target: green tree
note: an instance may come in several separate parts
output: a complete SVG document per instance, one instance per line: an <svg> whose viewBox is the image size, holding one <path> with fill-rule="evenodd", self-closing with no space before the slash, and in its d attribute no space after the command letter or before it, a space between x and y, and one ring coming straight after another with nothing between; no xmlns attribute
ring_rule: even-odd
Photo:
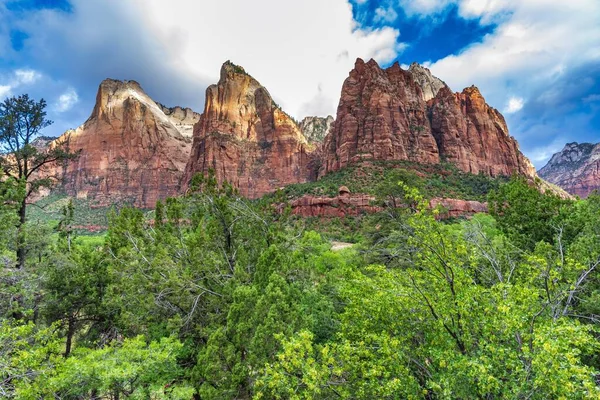
<svg viewBox="0 0 600 400"><path fill-rule="evenodd" d="M583 324L568 315L571 288L586 272L575 260L561 261L559 251L543 242L524 258L505 260L504 241L488 236L488 232L498 235L491 226L484 226L480 233L487 236L474 242L471 224L451 225L438 222L424 205L400 227L404 233L391 233L390 245L397 238L396 245L402 249L404 260L392 268L371 266L357 270L347 270L339 279L339 295L344 306L340 316L341 325L335 340L317 344L310 332L303 331L291 337L281 337L283 349L273 362L266 363L257 382L256 398L500 398L537 398L600 398L600 392L594 380L597 371L585 361L599 349L593 326ZM511 275L510 265L514 260L518 263Z"/></svg>
<svg viewBox="0 0 600 400"><path fill-rule="evenodd" d="M500 186L498 190L492 190L488 196L489 213L494 216L501 230L516 244L529 250L533 249L538 242L543 241L552 244L559 230L566 228L565 221L569 213L567 207L571 206L571 201L552 193L544 193L537 183L528 182L526 178L514 176L509 183ZM572 231L566 231L563 240L577 232Z"/></svg>
<svg viewBox="0 0 600 400"><path fill-rule="evenodd" d="M39 176L42 168L50 164L71 159L77 155L69 151L67 139L60 143L56 142L46 150L40 150L33 146L33 141L43 129L49 126L53 122L46 118L46 100L35 101L25 94L17 97L6 98L0 105L0 169L6 177L23 186L22 194L18 200L17 212L18 216L18 233L16 251L18 268L24 268L26 259L26 242L24 227L26 220L27 199L41 187L50 187L52 183L51 178Z"/></svg>
<svg viewBox="0 0 600 400"><path fill-rule="evenodd" d="M74 338L79 329L86 325L92 330L95 324L101 324L105 322L105 316L103 302L109 280L103 253L93 248L83 245L78 245L68 252L55 251L43 267L41 288L43 292L42 313L48 323L59 323L64 327L66 339L64 355L68 357L71 352Z"/></svg>

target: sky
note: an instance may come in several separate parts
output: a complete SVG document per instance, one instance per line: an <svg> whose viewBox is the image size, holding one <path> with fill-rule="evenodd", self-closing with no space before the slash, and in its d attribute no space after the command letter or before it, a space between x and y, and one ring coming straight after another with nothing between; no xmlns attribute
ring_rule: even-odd
<svg viewBox="0 0 600 400"><path fill-rule="evenodd" d="M376 60L384 68L397 61L404 66L417 62L426 66L456 92L476 84L490 105L503 112L512 135L519 141L522 150L539 169L568 142L600 142L600 0L212 0L0 0L0 99L24 93L47 100L49 117L55 123L43 132L53 137L82 124L92 111L98 84L105 78L136 80L153 99L169 106L181 105L202 112L206 86L218 82L220 66L226 59L242 66L266 87L279 105L298 120L309 115L335 115L341 88L357 57Z"/></svg>

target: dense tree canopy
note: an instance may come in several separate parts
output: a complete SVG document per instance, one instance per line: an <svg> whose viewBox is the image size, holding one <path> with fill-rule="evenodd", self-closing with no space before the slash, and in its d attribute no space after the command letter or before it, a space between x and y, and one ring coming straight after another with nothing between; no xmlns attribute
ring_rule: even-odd
<svg viewBox="0 0 600 400"><path fill-rule="evenodd" d="M160 202L151 216L130 207L111 212L109 230L100 237L78 236L71 226L74 211L67 202L62 220L49 227L35 227L52 233L29 254L25 269L4 266L0 278L0 397L11 399L381 399L581 399L600 398L598 379L600 367L597 319L600 301L600 196L572 202L541 193L524 181L515 178L489 195L493 213L462 220L440 221L418 190L403 182L382 192L383 199L400 198L406 206L375 215L357 226L361 240L350 248L335 252L325 234L303 228L303 222L293 219L281 204L245 201L229 185L219 186L211 175L195 178L187 196ZM0 206L2 226L12 226L18 209L8 200ZM16 189L3 181L3 196ZM10 247L8 239L2 238L0 252Z"/></svg>

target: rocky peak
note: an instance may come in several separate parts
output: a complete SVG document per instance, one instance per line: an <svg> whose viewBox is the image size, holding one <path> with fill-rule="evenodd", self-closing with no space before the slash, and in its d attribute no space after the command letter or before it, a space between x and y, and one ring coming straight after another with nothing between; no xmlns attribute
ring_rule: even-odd
<svg viewBox="0 0 600 400"><path fill-rule="evenodd" d="M410 66L408 70L411 74L416 83L420 86L422 90L423 100L428 101L432 99L436 96L440 89L447 87L447 85L443 81L436 77L432 75L429 69L420 65L414 61Z"/></svg>
<svg viewBox="0 0 600 400"><path fill-rule="evenodd" d="M589 159L596 145L589 143L582 143L572 142L566 144L564 148L559 152L554 154L547 164L548 167L556 168L562 166L568 168L574 167L574 163L579 164Z"/></svg>
<svg viewBox="0 0 600 400"><path fill-rule="evenodd" d="M125 80L105 79L99 86L96 99L96 103L89 120L102 119L108 120L115 119L123 119L130 109L143 108L155 116L158 122L164 125L173 125L180 134L185 137L191 137L193 126L199 119L200 115L187 108L183 108L178 106L169 108L155 101L146 93L138 82L131 80ZM138 113L134 109L133 114Z"/></svg>
<svg viewBox="0 0 600 400"><path fill-rule="evenodd" d="M207 87L204 112L194 130L194 140L192 154L186 168L185 182L189 182L194 173L207 173L209 169L213 169L219 182L228 181L244 195L252 198L259 197L280 187L292 183L303 182L309 179L311 174L308 155L312 150L296 122L275 103L267 90L241 67L228 61L222 65L219 83Z"/></svg>
<svg viewBox="0 0 600 400"><path fill-rule="evenodd" d="M600 190L600 144L570 142L566 144L564 148L559 152L554 154L545 166L537 172L544 179L560 187L569 193L583 198L588 196L593 190Z"/></svg>
<svg viewBox="0 0 600 400"><path fill-rule="evenodd" d="M187 138L191 138L193 134L193 128L194 124L198 122L200 118L200 114L194 111L190 108L183 108L179 106L171 107L170 108L158 103L160 107L163 112L170 120L183 136Z"/></svg>
<svg viewBox="0 0 600 400"><path fill-rule="evenodd" d="M303 134L310 143L321 143L331 128L335 120L334 120L333 116L330 115L326 117L319 117L315 116L305 117L301 122L299 126Z"/></svg>
<svg viewBox="0 0 600 400"><path fill-rule="evenodd" d="M349 164L365 160L402 160L425 164L438 163L443 160L451 162L465 172L478 173L494 176L518 173L531 177L535 177L535 170L529 161L519 150L517 142L509 135L505 120L499 112L487 104L475 85L455 94L441 81L433 77L427 69L415 64L407 72L397 63L384 70L373 59L366 63L359 58L343 85L335 123L323 146L323 160L321 174L340 169Z"/></svg>
<svg viewBox="0 0 600 400"><path fill-rule="evenodd" d="M427 109L419 86L413 79L411 74L403 69L396 63L384 71L373 59L366 63L361 59L357 59L354 68L344 83L334 125L324 142L321 175L344 167L350 164L364 160L405 160L426 163L435 163L439 161L438 148L427 120Z"/></svg>
<svg viewBox="0 0 600 400"><path fill-rule="evenodd" d="M96 102L91 117L101 118L110 113L113 108L122 106L123 102L132 97L137 99L151 106L154 103L144 91L138 82L131 80L126 80L124 81L112 79L105 79L100 84L97 93Z"/></svg>
<svg viewBox="0 0 600 400"><path fill-rule="evenodd" d="M93 112L87 121L77 129L69 131L56 140L69 140L69 146L73 151L81 150L81 156L75 160L46 173L60 178L62 190L70 195L88 199L96 206L103 206L126 202L142 208L154 207L155 201L179 194L181 178L191 149L190 131L200 115L191 110L179 107L168 108L156 102L145 93L140 84L134 81L123 81L107 79L100 84Z"/></svg>

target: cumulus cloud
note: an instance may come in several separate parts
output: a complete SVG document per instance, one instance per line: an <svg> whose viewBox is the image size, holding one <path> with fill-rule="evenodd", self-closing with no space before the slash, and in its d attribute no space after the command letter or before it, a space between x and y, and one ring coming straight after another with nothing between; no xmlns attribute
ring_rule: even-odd
<svg viewBox="0 0 600 400"><path fill-rule="evenodd" d="M429 16L433 15L438 14L446 10L451 4L455 3L455 0L399 0L399 4L403 9L408 16Z"/></svg>
<svg viewBox="0 0 600 400"><path fill-rule="evenodd" d="M485 36L482 41L471 45L458 54L450 55L434 62L429 66L433 73L442 78L457 91L474 83L478 85L489 104L504 104L507 93L519 92L521 101L511 100L504 111L515 114L507 116L511 132L520 142L525 153L548 154L534 149L542 142L549 143L562 134L556 127L562 124L560 113L572 113L586 95L586 91L593 90L600 76L597 71L600 61L600 3L596 0L576 0L565 2L550 0L523 1L518 0L457 0L456 4L460 15L466 18L478 18L481 22L498 24L494 32ZM585 134L584 122L581 118L580 132L572 128L565 139L573 140L579 135ZM515 113L522 108L523 112ZM550 124L552 118L555 122Z"/></svg>
<svg viewBox="0 0 600 400"><path fill-rule="evenodd" d="M6 97L10 94L11 88L11 86L7 85L0 85L0 98L2 98Z"/></svg>
<svg viewBox="0 0 600 400"><path fill-rule="evenodd" d="M79 99L77 93L73 88L69 88L67 91L60 95L54 107L57 112L62 113L67 111L71 109L74 105L78 103Z"/></svg>
<svg viewBox="0 0 600 400"><path fill-rule="evenodd" d="M510 114L520 111L523 107L524 103L523 99L519 97L511 97L508 102L504 110L505 113Z"/></svg>
<svg viewBox="0 0 600 400"><path fill-rule="evenodd" d="M375 15L373 21L377 23L391 23L397 20L398 15L394 8L390 6L391 7L378 7L375 11Z"/></svg>
<svg viewBox="0 0 600 400"><path fill-rule="evenodd" d="M30 69L16 69L10 73L6 76L0 79L3 82L0 86L0 98L7 97L13 95L15 90L21 88L31 85L37 82L42 76L40 72Z"/></svg>
<svg viewBox="0 0 600 400"><path fill-rule="evenodd" d="M342 83L352 66L356 57L373 58L383 63L393 60L401 49L397 44L399 34L398 30L388 27L374 29L362 29L353 19L351 5L345 0L305 0L301 2L287 2L283 8L279 0L263 0L249 2L245 0L225 0L217 2L194 2L175 0L168 4L159 0L132 0L137 5L144 8L144 23L155 36L189 71L216 78L222 62L229 59L242 66L269 89L278 102L295 117L301 118L307 102L319 98L319 108L313 104L312 111L325 115L335 111ZM177 47L171 50L175 42Z"/></svg>
<svg viewBox="0 0 600 400"><path fill-rule="evenodd" d="M27 69L18 69L14 72L16 85L25 84L33 84L41 78L41 74L35 70Z"/></svg>
<svg viewBox="0 0 600 400"><path fill-rule="evenodd" d="M240 65L267 87L277 102L295 118L302 118L307 110L324 115L335 112L342 84L357 57L375 59L382 64L392 61L405 46L398 43L399 31L391 27L375 28L362 28L353 18L351 5L345 0L307 0L282 4L277 0L224 0L216 2L194 2L187 0L127 0L109 3L99 0L72 0L72 14L57 10L32 13L20 22L20 27L29 35L24 52L58 79L64 80L77 89L81 102L91 108L95 86L106 77L138 80L153 98L166 104L190 106L201 111L206 86L217 81L221 64L228 59ZM98 25L99 20L112 23Z"/></svg>

